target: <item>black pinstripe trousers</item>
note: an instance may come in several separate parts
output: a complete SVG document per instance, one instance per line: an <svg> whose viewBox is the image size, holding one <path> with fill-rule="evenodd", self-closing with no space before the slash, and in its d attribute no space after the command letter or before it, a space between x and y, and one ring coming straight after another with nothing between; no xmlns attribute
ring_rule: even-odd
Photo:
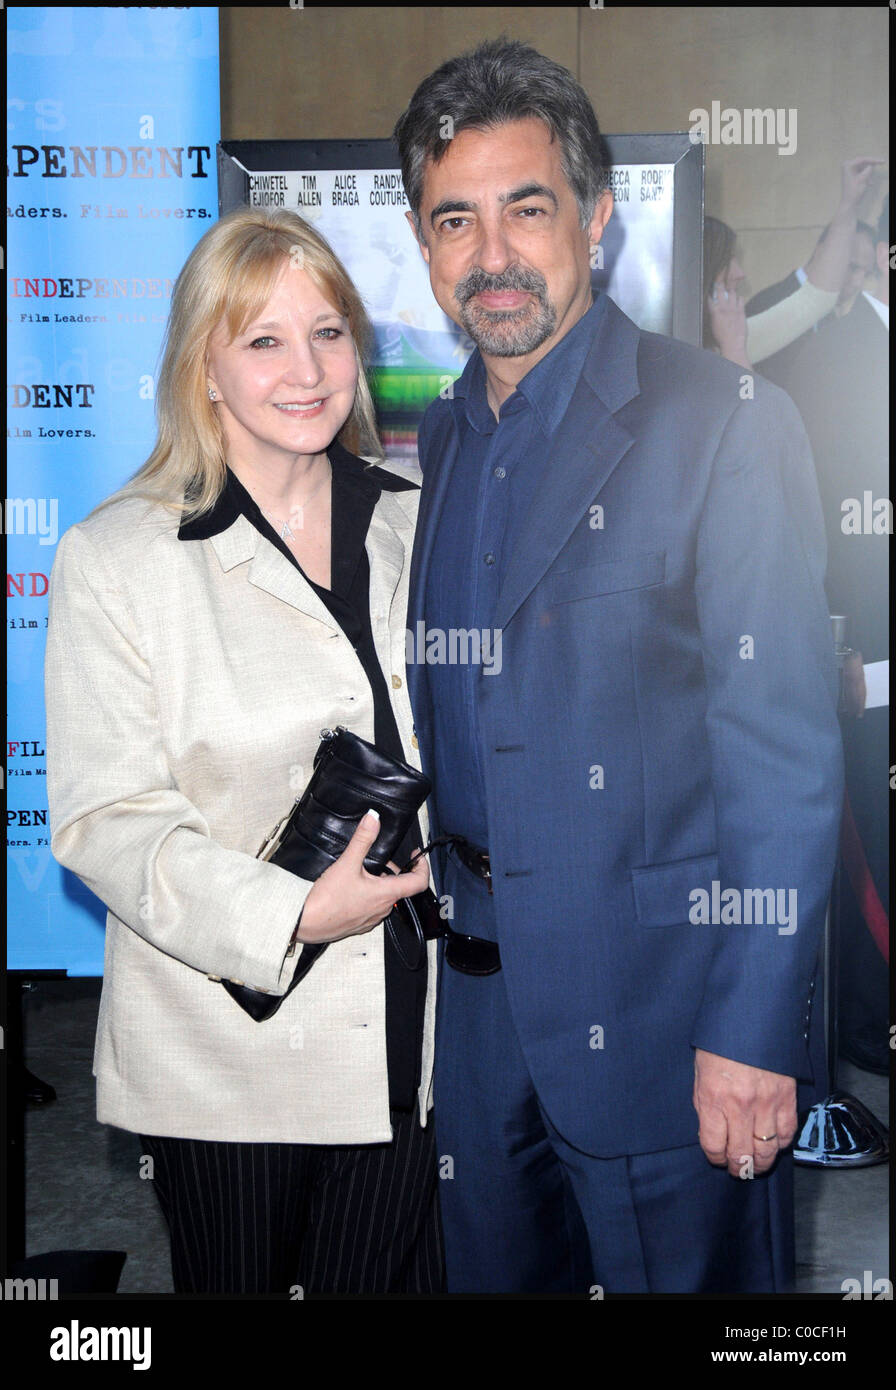
<svg viewBox="0 0 896 1390"><path fill-rule="evenodd" d="M223 1294L278 1293L294 1297L317 1293L438 1293L444 1288L444 1262L438 1202L433 1114L423 1130L415 1107L411 1112L392 1110L392 1142L349 1146L270 1143L235 1143L140 1135L144 1150L153 1160L153 1183L170 1231L175 1292Z"/></svg>

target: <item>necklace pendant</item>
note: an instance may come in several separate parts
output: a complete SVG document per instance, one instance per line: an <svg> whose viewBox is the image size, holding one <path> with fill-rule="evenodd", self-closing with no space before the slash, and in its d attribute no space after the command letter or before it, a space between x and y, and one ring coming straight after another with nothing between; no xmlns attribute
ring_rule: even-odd
<svg viewBox="0 0 896 1390"><path fill-rule="evenodd" d="M294 539L294 534L290 527L288 521L283 524L280 534L281 539L288 540Z"/></svg>

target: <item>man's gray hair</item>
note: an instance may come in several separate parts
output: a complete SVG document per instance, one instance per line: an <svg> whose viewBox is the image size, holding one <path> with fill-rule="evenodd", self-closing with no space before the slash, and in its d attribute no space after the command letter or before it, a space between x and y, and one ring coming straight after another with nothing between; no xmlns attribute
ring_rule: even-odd
<svg viewBox="0 0 896 1390"><path fill-rule="evenodd" d="M489 41L444 63L419 84L393 133L400 153L403 182L419 238L421 230L420 213L425 167L429 159L436 163L447 153L451 138L465 129L487 130L508 122L531 118L541 119L560 145L563 169L578 204L581 226L587 228L600 194L609 187L609 154L586 92L568 70L524 43L501 38Z"/></svg>

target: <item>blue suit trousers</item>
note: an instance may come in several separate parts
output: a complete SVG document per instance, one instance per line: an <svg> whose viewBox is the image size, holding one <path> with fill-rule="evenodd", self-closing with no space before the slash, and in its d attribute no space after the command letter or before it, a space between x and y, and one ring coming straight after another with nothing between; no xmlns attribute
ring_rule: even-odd
<svg viewBox="0 0 896 1390"><path fill-rule="evenodd" d="M661 1151L599 1158L574 1148L557 1132L529 1076L511 1016L501 972L487 977L464 976L441 963L435 1085L435 1114L449 1293L553 1293L595 1298L605 1293L779 1293L792 1291L794 1269L792 1157L784 1152L770 1173L742 1181L711 1165L697 1144ZM644 1085L663 1085L661 1067Z"/></svg>

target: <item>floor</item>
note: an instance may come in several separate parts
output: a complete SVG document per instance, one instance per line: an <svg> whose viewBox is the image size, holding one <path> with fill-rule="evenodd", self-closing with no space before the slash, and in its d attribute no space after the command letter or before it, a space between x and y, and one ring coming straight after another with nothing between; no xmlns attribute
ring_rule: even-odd
<svg viewBox="0 0 896 1390"><path fill-rule="evenodd" d="M57 1101L28 1110L26 1117L27 1255L62 1249L102 1249L128 1252L119 1288L122 1293L164 1293L172 1290L165 1224L153 1195L151 1182L141 1178L139 1137L96 1123L91 1063L100 987L98 979L79 979L43 982L25 998L25 1059L30 1070L57 1090ZM804 1293L841 1293L842 1280L888 1277L888 1169L886 1165L839 1171L799 1167L796 1176L797 1246L797 1289ZM843 1062L838 1082L840 1089L852 1092L886 1123L888 1111L888 1080Z"/></svg>

